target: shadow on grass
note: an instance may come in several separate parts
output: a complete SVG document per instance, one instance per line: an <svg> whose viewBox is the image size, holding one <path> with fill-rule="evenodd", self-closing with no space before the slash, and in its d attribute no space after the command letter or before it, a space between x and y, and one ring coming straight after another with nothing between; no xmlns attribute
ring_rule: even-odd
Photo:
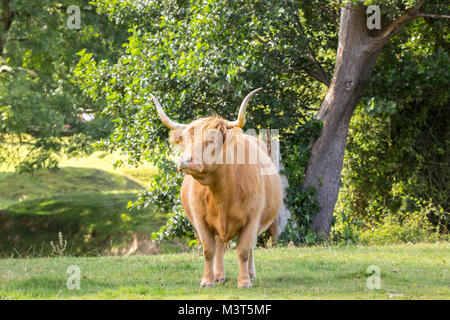
<svg viewBox="0 0 450 320"><path fill-rule="evenodd" d="M150 206L144 209L128 211L127 206L128 202L136 199L137 193L119 193L107 194L94 192L62 195L47 198L24 201L10 206L5 214L0 215L0 233L2 237L0 241L0 256L9 256L13 253L20 254L27 252L34 246L43 257L51 254L53 250L50 241L58 244L58 233L61 232L67 243L64 255L83 256L93 251L99 252L128 243L138 233L150 233L158 230L160 226L164 224L167 218L166 214L159 211Z"/></svg>

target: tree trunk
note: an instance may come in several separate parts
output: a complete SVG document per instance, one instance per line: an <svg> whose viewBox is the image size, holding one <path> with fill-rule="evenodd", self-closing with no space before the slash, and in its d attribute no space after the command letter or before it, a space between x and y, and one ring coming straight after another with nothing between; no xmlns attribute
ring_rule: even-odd
<svg viewBox="0 0 450 320"><path fill-rule="evenodd" d="M2 0L2 10L1 21L3 25L2 32L0 36L0 57L4 55L3 54L5 44L8 34L10 28L12 23L13 14L9 6L9 0Z"/></svg>
<svg viewBox="0 0 450 320"><path fill-rule="evenodd" d="M374 47L369 45L371 41L366 25L366 15L364 6L347 4L341 11L338 48L334 73L331 83L318 112L318 118L324 122L320 137L312 144L311 155L307 167L304 186L315 186L318 192L318 200L321 207L320 212L313 218L311 227L314 231L323 233L329 236L334 208L338 196L341 172L349 125L351 118L364 86L373 71L375 64L381 50L382 46Z"/></svg>
<svg viewBox="0 0 450 320"><path fill-rule="evenodd" d="M342 9L340 19L338 48L334 73L330 86L318 112L318 118L323 121L323 128L320 136L312 145L311 150L312 154L309 160L305 176L304 186L315 186L318 191L318 200L321 207L320 212L313 217L311 226L312 230L323 233L329 237L334 207L338 196L341 172L349 125L351 118L364 86L372 73L379 55L384 45L395 35L399 32L404 24L424 14L419 11L425 0L419 0L416 6L409 9L404 14L388 25L380 30L372 30L370 36L366 25L366 8L361 4L355 4L347 3Z"/></svg>

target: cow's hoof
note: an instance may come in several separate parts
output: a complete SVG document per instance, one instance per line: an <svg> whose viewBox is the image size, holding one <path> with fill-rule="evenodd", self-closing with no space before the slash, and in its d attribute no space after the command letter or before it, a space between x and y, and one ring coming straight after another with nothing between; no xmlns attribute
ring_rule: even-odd
<svg viewBox="0 0 450 320"><path fill-rule="evenodd" d="M238 288L240 289L244 288L248 288L248 289L252 288L252 286L250 282L246 282L244 283L238 284Z"/></svg>
<svg viewBox="0 0 450 320"><path fill-rule="evenodd" d="M214 283L212 282L203 281L200 283L200 287L214 287Z"/></svg>
<svg viewBox="0 0 450 320"><path fill-rule="evenodd" d="M215 278L214 280L215 282L219 282L223 284L224 282L225 284L226 278L225 277L221 277L219 278Z"/></svg>
<svg viewBox="0 0 450 320"><path fill-rule="evenodd" d="M250 273L249 275L250 279L256 279L256 274Z"/></svg>
<svg viewBox="0 0 450 320"><path fill-rule="evenodd" d="M226 278L224 274L218 274L214 276L214 282L218 282L223 283L226 281Z"/></svg>

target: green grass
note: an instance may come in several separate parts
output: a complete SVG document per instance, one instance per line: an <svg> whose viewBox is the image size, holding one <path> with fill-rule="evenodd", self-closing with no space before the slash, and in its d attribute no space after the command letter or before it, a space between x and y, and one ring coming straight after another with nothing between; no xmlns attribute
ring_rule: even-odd
<svg viewBox="0 0 450 320"><path fill-rule="evenodd" d="M133 167L123 166L116 169L113 165L116 161L120 160L126 163L126 158L117 152L112 153L102 152L95 152L88 157L72 158L61 158L59 163L60 167L96 168L100 168L105 171L108 172L121 175L136 181L142 186L147 187L152 177L157 173L157 169L147 163L141 164L138 168Z"/></svg>
<svg viewBox="0 0 450 320"><path fill-rule="evenodd" d="M138 191L146 188L152 176L156 173L156 169L147 164L137 168L122 167L116 170L113 166L114 161L122 159L119 154L109 154L97 152L85 158L60 158L60 169L43 169L37 170L31 174L2 171L0 169L0 209L4 209L13 203L26 200L31 200L59 195L83 192L84 193L89 192Z"/></svg>
<svg viewBox="0 0 450 320"><path fill-rule="evenodd" d="M163 249L170 252L177 248L171 244L160 247L150 243L150 234L160 228L166 221L167 215L151 206L141 210L127 211L127 202L136 200L137 194L144 190L155 171L153 167L146 165L136 168L125 167L115 170L112 163L122 158L118 155L97 152L85 158L60 158L60 169L41 169L30 174L4 171L0 173L0 257L11 256L49 256L53 251L50 241L57 242L59 231L67 241L65 254L84 256L88 255L129 253L134 239L140 244L138 249L131 252L154 253Z"/></svg>
<svg viewBox="0 0 450 320"><path fill-rule="evenodd" d="M151 207L145 209L128 211L126 208L127 202L135 197L135 193L114 193L108 194L91 192L57 196L49 198L24 201L9 206L6 214L0 215L0 233L2 237L0 244L0 256L22 255L49 256L53 251L50 241L57 243L58 232L62 232L63 236L67 240L66 253L72 255L86 255L112 252L121 248L131 241L135 234L146 234L149 239L150 233L159 229L161 225L165 223L167 216Z"/></svg>
<svg viewBox="0 0 450 320"><path fill-rule="evenodd" d="M81 192L102 192L121 191L140 190L144 187L128 177L93 168L84 168L66 167L64 168L51 170L47 169L38 170L32 174L24 173L14 173L6 175L0 182L0 199L18 202L25 200L31 200L59 195L69 194Z"/></svg>
<svg viewBox="0 0 450 320"><path fill-rule="evenodd" d="M229 250L226 255L227 282L214 288L200 289L199 284L203 268L203 259L198 252L180 252L180 248L171 243L156 247L149 239L150 233L159 229L166 219L166 214L151 207L130 212L126 208L128 202L135 200L138 192L145 189L156 170L150 165L133 168L124 167L117 170L112 165L114 161L123 159L120 155L97 152L85 158L60 158L60 170L41 169L30 175L10 172L0 163L0 299L222 299L449 299L449 243L363 247L350 246L262 249L256 250L257 279L253 281L253 290L237 290L238 262L234 251ZM371 265L379 266L381 271L381 289L372 291L366 288L367 268ZM81 290L67 290L67 268L72 264L81 268ZM64 257L48 257L57 255L50 243L58 244L58 232L63 234L65 243ZM114 255L163 252L163 255L108 257Z"/></svg>
<svg viewBox="0 0 450 320"><path fill-rule="evenodd" d="M0 260L0 299L208 299L450 299L449 257L450 243L430 244L400 245L371 247L357 246L256 249L255 258L258 279L253 280L253 289L237 289L238 262L234 250L230 250L226 253L225 262L227 281L224 285L218 284L213 288L198 288L203 268L203 258L196 252L147 256L79 258L69 258L7 259ZM369 290L366 286L367 276L366 271L370 265L377 265L381 271L381 288L377 290ZM78 265L81 271L80 290L69 290L66 286L67 268L72 265Z"/></svg>

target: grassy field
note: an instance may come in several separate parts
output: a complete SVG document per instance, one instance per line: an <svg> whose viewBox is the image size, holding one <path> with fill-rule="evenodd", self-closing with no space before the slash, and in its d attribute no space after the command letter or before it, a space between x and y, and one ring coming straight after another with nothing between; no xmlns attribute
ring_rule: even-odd
<svg viewBox="0 0 450 320"><path fill-rule="evenodd" d="M150 234L160 228L167 218L166 214L150 206L141 210L127 210L127 202L136 200L137 194L146 188L151 178L157 172L151 165L144 165L138 168L129 168L125 167L114 170L113 165L114 161L121 159L120 155L97 152L87 157L81 158L60 159L60 169L40 169L31 174L12 172L4 168L0 169L0 257L11 257L32 256L37 257L48 256L55 252L49 241L57 243L58 233L62 232L64 238L67 242L65 254L84 256L103 254L151 253L160 252L160 248L151 243ZM177 248L170 244L162 247L170 252Z"/></svg>
<svg viewBox="0 0 450 320"><path fill-rule="evenodd" d="M101 192L105 193L123 191L139 191L147 187L152 176L156 173L156 169L149 165L144 165L138 168L121 167L115 170L113 164L115 161L123 158L119 155L100 152L96 152L91 155L81 158L61 158L59 164L59 169L43 169L37 170L31 174L25 173L18 173L10 171L0 165L0 209L4 209L13 203L53 196L71 194L79 192Z"/></svg>
<svg viewBox="0 0 450 320"><path fill-rule="evenodd" d="M60 159L60 168L55 170L42 169L30 174L22 174L9 171L0 165L0 299L223 299L450 299L450 284L449 271L450 243L385 246L342 246L258 249L256 253L257 279L253 281L253 289L237 290L238 263L234 249L226 253L226 268L227 282L212 288L198 288L203 268L203 258L198 251L185 251L173 243L155 245L148 237L167 220L167 214L150 206L146 209L127 211L127 202L135 200L138 193L145 189L156 170L148 164L140 167L114 169L112 163L121 158L118 154L109 154L97 152L88 157ZM369 290L366 285L368 266L377 266L381 272L381 286L379 290ZM74 265L81 270L80 290L69 290L66 285L68 277L67 268ZM64 240L58 244L58 235L61 231ZM57 252L51 242L57 245Z"/></svg>
<svg viewBox="0 0 450 320"><path fill-rule="evenodd" d="M450 278L449 271L450 243L436 243L434 244L423 244L370 247L358 246L257 249L255 256L257 271L257 279L253 280L253 289L237 289L238 262L234 250L229 250L226 255L225 262L227 281L212 288L198 288L203 266L203 257L196 252L147 256L70 258L0 259L0 299L265 299L450 299ZM372 265L379 266L381 283L379 290L369 290L366 285L368 277L367 268ZM80 268L80 289L69 290L66 285L68 277L67 268L73 264Z"/></svg>

